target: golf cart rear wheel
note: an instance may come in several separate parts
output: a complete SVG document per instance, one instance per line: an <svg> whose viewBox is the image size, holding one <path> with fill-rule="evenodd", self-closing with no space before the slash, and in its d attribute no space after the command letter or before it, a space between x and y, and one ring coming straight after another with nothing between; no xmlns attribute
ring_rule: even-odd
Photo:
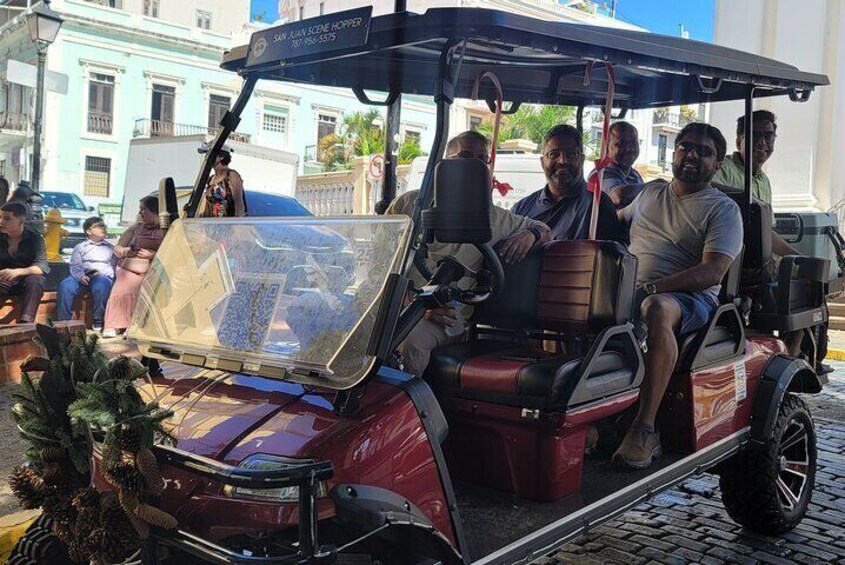
<svg viewBox="0 0 845 565"><path fill-rule="evenodd" d="M792 529L800 522L806 512L813 490L817 462L816 437L812 418L804 402L788 392L781 403L772 436L763 447L746 449L724 464L720 480L723 504L733 520L753 531L770 535L777 535Z"/></svg>

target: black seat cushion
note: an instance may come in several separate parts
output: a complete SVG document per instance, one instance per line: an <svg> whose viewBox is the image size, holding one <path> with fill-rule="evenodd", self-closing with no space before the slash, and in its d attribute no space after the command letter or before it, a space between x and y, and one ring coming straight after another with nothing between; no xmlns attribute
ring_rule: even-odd
<svg viewBox="0 0 845 565"><path fill-rule="evenodd" d="M452 344L436 349L432 354L426 378L438 393L508 405L538 408L556 408L566 406L576 385L581 358L574 359L563 356L554 356L527 346L496 340L481 340L476 342ZM591 372L591 390L598 394L609 394L627 388L634 377L622 354L612 351L600 354Z"/></svg>
<svg viewBox="0 0 845 565"><path fill-rule="evenodd" d="M695 355L700 352L699 365L705 366L733 356L736 346L736 339L728 328L721 326L716 326L708 333L707 327L684 335L679 338L680 346L676 371L685 371L689 370Z"/></svg>

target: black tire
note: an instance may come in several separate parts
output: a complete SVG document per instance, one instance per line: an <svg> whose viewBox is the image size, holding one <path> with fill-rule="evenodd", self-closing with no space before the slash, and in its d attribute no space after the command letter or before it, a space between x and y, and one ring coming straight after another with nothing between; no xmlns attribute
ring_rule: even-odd
<svg viewBox="0 0 845 565"><path fill-rule="evenodd" d="M42 514L31 524L13 548L7 560L7 565L75 565L68 555L67 546L52 533L52 519Z"/></svg>
<svg viewBox="0 0 845 565"><path fill-rule="evenodd" d="M768 535L777 535L793 529L803 518L811 500L817 464L816 437L813 420L803 400L787 392L780 406L771 439L763 447L746 449L721 466L720 487L724 506L733 520L752 531Z"/></svg>

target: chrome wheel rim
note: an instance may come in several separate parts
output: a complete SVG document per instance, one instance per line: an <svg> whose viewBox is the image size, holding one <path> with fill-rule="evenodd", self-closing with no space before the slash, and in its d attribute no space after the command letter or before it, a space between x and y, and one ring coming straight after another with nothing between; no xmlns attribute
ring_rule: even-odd
<svg viewBox="0 0 845 565"><path fill-rule="evenodd" d="M807 425L803 422L791 420L782 434L778 452L778 470L776 484L779 499L784 509L788 511L794 511L800 504L808 484L811 467L810 454L810 440Z"/></svg>

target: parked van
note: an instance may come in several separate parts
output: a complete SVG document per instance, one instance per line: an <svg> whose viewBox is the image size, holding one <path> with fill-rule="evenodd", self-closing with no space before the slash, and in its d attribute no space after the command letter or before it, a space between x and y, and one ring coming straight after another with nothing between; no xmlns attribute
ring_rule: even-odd
<svg viewBox="0 0 845 565"><path fill-rule="evenodd" d="M158 189L159 178L172 177L176 186L193 186L203 157L197 150L205 143L210 142L213 138L207 134L164 138L135 139L130 142L121 220L121 224L128 225L135 221L138 200ZM298 168L299 156L293 153L236 141L230 140L226 143L232 148L232 168L240 173L247 188L253 191L294 197Z"/></svg>

